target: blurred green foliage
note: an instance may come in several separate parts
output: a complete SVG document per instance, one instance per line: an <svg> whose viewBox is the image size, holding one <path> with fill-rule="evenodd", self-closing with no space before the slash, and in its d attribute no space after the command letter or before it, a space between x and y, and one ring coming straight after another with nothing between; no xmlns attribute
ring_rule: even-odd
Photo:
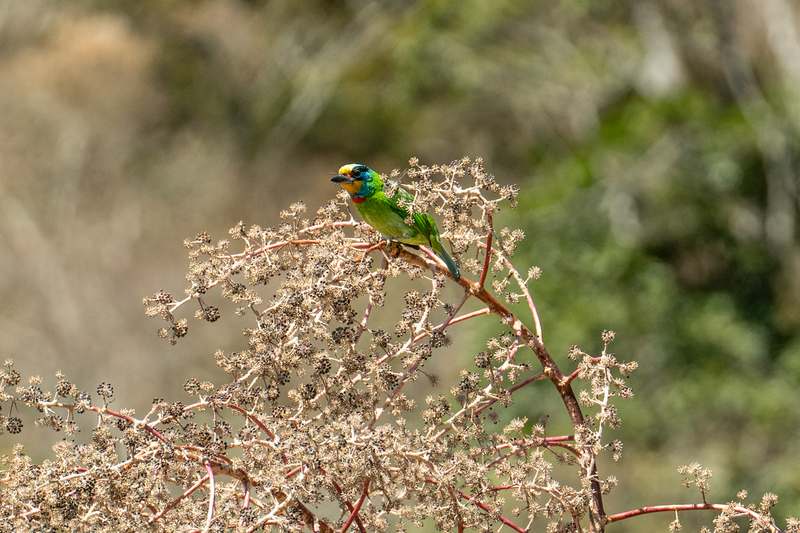
<svg viewBox="0 0 800 533"><path fill-rule="evenodd" d="M139 292L161 287L164 272L182 272L162 250L212 223L219 234L240 219L270 225L282 204L302 198L313 207L337 191L322 185L341 164L358 160L386 173L416 155L426 165L480 155L502 183L518 182L523 191L518 211L501 214L508 227L522 227L528 236L516 259L542 268L545 274L532 287L543 321L546 345L565 364L568 345L597 351L603 328L618 332L617 356L641 363L631 382L637 397L621 406L626 457L611 468L625 482L609 498L608 511L698 498L681 487L676 466L696 460L715 469L710 499L728 501L743 487L756 499L767 490L780 495L776 516L800 515L800 252L796 231L800 114L800 9L788 0L622 1L413 0L386 2L332 0L79 2L69 5L43 0L7 0L0 40L0 108L7 117L0 129L0 192L27 211L61 258L83 249L82 261L63 260L62 274L78 296L73 319L98 325L92 344L80 340L89 328L67 325L61 312L41 324L43 309L62 299L19 293L20 284L34 284L23 247L13 245L14 224L3 218L0 241L10 252L1 263L0 293L8 303L0 316L0 351L13 355L28 343L19 331L32 331L59 361L41 372L91 367L89 361L106 361L122 342L112 332L129 323L125 352L137 358L137 338L151 326L138 314L111 321L80 314L99 296L112 306L136 295L117 286L123 274ZM83 142L80 163L69 176L63 172L73 137ZM96 249L103 232L85 233L98 226L111 232L105 249ZM530 415L529 404L517 401L513 416ZM482 347L461 344L466 362ZM82 289L99 286L91 299Z"/></svg>

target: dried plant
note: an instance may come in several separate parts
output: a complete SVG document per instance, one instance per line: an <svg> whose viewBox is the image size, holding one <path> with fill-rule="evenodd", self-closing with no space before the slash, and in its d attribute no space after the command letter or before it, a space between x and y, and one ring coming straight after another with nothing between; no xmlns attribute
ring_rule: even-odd
<svg viewBox="0 0 800 533"><path fill-rule="evenodd" d="M350 216L344 191L308 219L302 202L291 205L274 228L236 225L227 240L215 242L204 232L184 244L190 250L189 287L181 301L162 291L144 300L148 315L167 322L158 334L173 345L190 330L185 307L196 304L195 317L212 323L220 319L220 297L235 303L237 315L249 317L246 349L236 352L217 350L215 360L230 379L218 385L188 377L183 388L191 401L156 400L146 415L108 408L114 391L108 382L98 385L95 397L58 373L53 392L44 392L37 376L24 385L9 360L0 375L3 404L34 407L43 414L36 423L71 435L77 428L76 415L93 412L97 417L91 444L57 443L53 459L34 465L17 444L11 457L3 457L0 531L280 531L359 532L418 529L429 518L439 530L530 530L535 520L545 521L547 531L603 531L607 524L649 512L716 508L715 532L735 531L734 516L750 516L752 531L779 531L769 514L776 497L767 494L759 506L706 503L710 472L694 464L680 470L701 490L703 504L651 507L607 515L602 499L616 484L616 478L599 476L597 458L606 453L618 461L623 444L605 435L620 423L614 401L633 396L624 379L638 365L618 360L608 349L615 333L603 332L603 353L593 357L573 346L568 356L578 367L566 374L545 349L537 309L527 285L541 274L536 267L523 274L510 261L524 233L494 226L493 217L502 202L515 206L516 188L499 186L479 161L464 159L445 166L424 167L413 159L407 172L416 209L438 213L443 234L463 268L461 301L443 302L442 287L453 282L432 254L416 253L382 241L372 229ZM495 315L507 330L487 343L457 383L447 384L422 369L464 324ZM556 387L574 433L548 436L545 418L534 424L523 418L498 427L499 413L517 391L538 382ZM393 318L394 332L374 327L373 309L385 306ZM418 379L434 390L421 407L406 393ZM409 277L417 287L402 294L387 282L394 277ZM21 419L10 415L1 418L0 426L12 434L21 431ZM461 312L471 297L483 303L478 311ZM567 474L554 475L553 461L565 465ZM532 329L509 306L525 310ZM790 520L787 531L800 531L797 521ZM670 529L681 529L677 517Z"/></svg>

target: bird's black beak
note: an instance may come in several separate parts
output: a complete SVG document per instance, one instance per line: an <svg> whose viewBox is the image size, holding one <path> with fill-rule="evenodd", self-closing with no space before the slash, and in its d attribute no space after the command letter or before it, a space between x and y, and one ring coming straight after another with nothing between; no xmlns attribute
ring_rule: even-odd
<svg viewBox="0 0 800 533"><path fill-rule="evenodd" d="M356 180L352 177L352 176L344 174L339 174L329 179L333 182L336 183L351 183Z"/></svg>

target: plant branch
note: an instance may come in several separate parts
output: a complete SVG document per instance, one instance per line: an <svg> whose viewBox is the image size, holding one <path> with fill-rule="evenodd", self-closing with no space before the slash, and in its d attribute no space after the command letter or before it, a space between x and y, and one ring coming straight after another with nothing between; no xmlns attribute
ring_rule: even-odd
<svg viewBox="0 0 800 533"><path fill-rule="evenodd" d="M365 481L363 490L359 499L352 510L350 515L348 519L342 527L339 533L346 533L350 526L357 517L360 509L367 496L370 482L369 476Z"/></svg>
<svg viewBox="0 0 800 533"><path fill-rule="evenodd" d="M742 516L747 516L754 520L760 520L765 517L753 510L741 505L721 504L712 504L704 503L702 504L676 504L656 506L650 506L611 515L606 515L606 524L611 523L638 516L651 513L687 511L710 510L725 511L729 509ZM783 533L771 520L766 526L774 533Z"/></svg>

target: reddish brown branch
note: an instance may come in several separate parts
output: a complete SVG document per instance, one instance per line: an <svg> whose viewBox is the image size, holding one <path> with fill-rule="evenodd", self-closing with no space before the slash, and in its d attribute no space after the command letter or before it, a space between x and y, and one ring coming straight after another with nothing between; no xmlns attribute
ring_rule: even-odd
<svg viewBox="0 0 800 533"><path fill-rule="evenodd" d="M580 452L573 446L565 443L562 441L574 441L574 435L566 435L568 436L554 437L549 437L541 439L536 439L535 442L538 445L548 448L548 449L553 446L561 447L568 450L576 456L580 456Z"/></svg>
<svg viewBox="0 0 800 533"><path fill-rule="evenodd" d="M289 479L300 472L302 468L298 466L289 472L283 475L285 479Z"/></svg>
<svg viewBox="0 0 800 533"><path fill-rule="evenodd" d="M243 509L247 509L248 508L250 504L251 494L251 484L248 480L244 484L244 489L245 493L244 494Z"/></svg>
<svg viewBox="0 0 800 533"><path fill-rule="evenodd" d="M442 331L446 327L453 324L478 316L486 314L490 314L490 310L487 308L485 308L480 310L472 312L466 314L448 321L443 322L443 323L435 328L435 330ZM429 335L428 332L424 332L414 337L413 342L417 342Z"/></svg>
<svg viewBox="0 0 800 533"><path fill-rule="evenodd" d="M354 508L351 513L348 519L341 529L339 533L346 533L352 523L357 517L359 511L368 494L368 491L370 482L370 478L367 478L365 481L363 490L359 499L356 503Z"/></svg>
<svg viewBox="0 0 800 533"><path fill-rule="evenodd" d="M455 316L460 310L469 298L470 294L466 291L462 299L453 311L448 317L441 325L436 328L436 331L440 333L442 332L452 323Z"/></svg>
<svg viewBox="0 0 800 533"><path fill-rule="evenodd" d="M514 445L518 446L518 449L507 453L490 462L485 466L490 467L509 457L523 452L528 449L542 447L549 449L553 446L561 447L570 451L576 456L580 456L580 452L575 447L565 443L562 441L574 441L574 436L568 434L567 436L536 438L535 437L528 440L521 440L496 446L492 449L498 452ZM471 459L485 452L479 451L468 455Z"/></svg>
<svg viewBox="0 0 800 533"><path fill-rule="evenodd" d="M565 379L567 383L571 383L573 380L577 378L581 371L581 368L579 368L574 371L568 376ZM599 362L601 358L597 357L593 358L592 357L589 361L594 364L598 363Z"/></svg>
<svg viewBox="0 0 800 533"><path fill-rule="evenodd" d="M491 260L491 253L487 252L492 249L492 232L490 231L486 237L486 247L487 253L486 253L482 270L478 283L478 286L483 287L485 283L488 273ZM489 213L488 218L489 216L490 228L491 226L491 216Z"/></svg>
<svg viewBox="0 0 800 533"><path fill-rule="evenodd" d="M458 494L463 498L468 500L472 502L481 509L486 512L491 514L491 510L484 504L478 500L464 493L459 491ZM499 520L520 533L526 533L527 530L500 516ZM439 482L432 478L426 476L425 481L439 486ZM455 493L454 489L449 489L451 492Z"/></svg>
<svg viewBox="0 0 800 533"><path fill-rule="evenodd" d="M461 497L470 501L483 510L491 514L491 510L484 504L478 500L462 492L459 493ZM498 519L504 524L508 526L516 531L520 533L526 533L526 529L519 526L502 516L499 516Z"/></svg>
<svg viewBox="0 0 800 533"><path fill-rule="evenodd" d="M251 497L251 484L249 480L244 482L244 496L242 509L245 511L249 508ZM239 523L240 528L244 527L246 522L244 516L243 516Z"/></svg>
<svg viewBox="0 0 800 533"><path fill-rule="evenodd" d="M202 486L205 482L209 480L210 475L208 474L199 480L191 487L171 502L162 510L154 515L149 519L149 523L153 523L162 517L184 499L190 495L196 490Z"/></svg>
<svg viewBox="0 0 800 533"><path fill-rule="evenodd" d="M206 522L203 531L205 532L209 531L213 517L214 508L215 502L215 477L213 469L210 463L207 460L204 465L208 473L210 483L209 492L209 505L208 512Z"/></svg>
<svg viewBox="0 0 800 533"><path fill-rule="evenodd" d="M605 522L610 523L633 517L651 513L664 512L692 511L699 510L712 510L723 511L731 507L727 504L677 504L657 506L649 506L612 515L607 515ZM732 509L739 514L757 520L763 518L760 514L744 506L736 505ZM768 525L774 533L783 533L780 529L772 523Z"/></svg>
<svg viewBox="0 0 800 533"><path fill-rule="evenodd" d="M545 372L540 372L511 387L508 390L509 393L512 393L527 385L532 382L547 378Z"/></svg>
<svg viewBox="0 0 800 533"><path fill-rule="evenodd" d="M274 441L275 437L273 433L269 430L265 424L259 420L257 416L251 413L237 405L229 403L221 403L219 404L242 413L250 420L254 423L261 429L262 429L269 438Z"/></svg>
<svg viewBox="0 0 800 533"><path fill-rule="evenodd" d="M367 533L360 518L356 514L356 523L359 529L360 533ZM331 479L332 485L339 495L343 497L343 492L340 486L336 481ZM344 499L345 504L350 512L354 512L354 507L348 500ZM323 474L328 475L324 469L320 467L319 469Z"/></svg>
<svg viewBox="0 0 800 533"><path fill-rule="evenodd" d="M115 417L120 418L135 424L139 421L131 417L111 410L105 407L90 407L86 409L89 410L94 411L100 414L104 414ZM172 442L154 428L148 424L142 424L143 428L147 431L170 447L173 446Z"/></svg>
<svg viewBox="0 0 800 533"><path fill-rule="evenodd" d="M486 308L479 310L465 314L450 321L450 325L478 316L485 314L489 314L491 312L489 308Z"/></svg>
<svg viewBox="0 0 800 533"><path fill-rule="evenodd" d="M474 296L487 305L491 313L499 316L517 331L522 339L534 352L543 368L542 372L552 381L559 393L570 417L572 425L576 430L584 425L584 419L579 403L570 383L538 337L526 326L504 305L493 295L484 288L479 286L462 276L460 284L469 290ZM597 477L596 465L589 472L592 489L592 511L590 515L593 530L602 532L605 513L603 507L601 487ZM397 256L411 263L422 266L426 263L423 258L401 249Z"/></svg>

